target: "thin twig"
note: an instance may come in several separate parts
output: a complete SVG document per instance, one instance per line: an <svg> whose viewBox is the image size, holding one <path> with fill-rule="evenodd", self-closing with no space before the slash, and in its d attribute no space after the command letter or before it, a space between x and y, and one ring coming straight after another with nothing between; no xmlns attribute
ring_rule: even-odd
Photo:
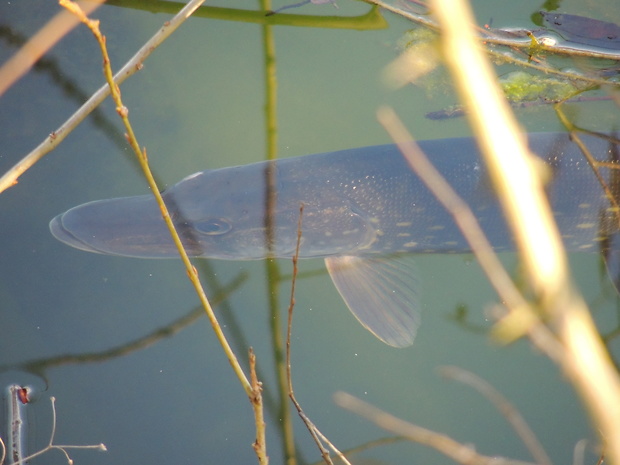
<svg viewBox="0 0 620 465"><path fill-rule="evenodd" d="M438 451L462 465L535 465L531 463L496 456L487 456L477 453L472 446L463 444L456 441L448 436L405 421L363 401L347 393L338 392L333 396L336 404L363 417L389 432L403 436L414 442L425 445Z"/></svg>
<svg viewBox="0 0 620 465"><path fill-rule="evenodd" d="M175 244L185 267L189 278L199 298L219 342L238 379L255 409L261 409L260 415L255 414L257 433L263 430L263 445L255 449L260 463L266 465L268 461L264 445L264 422L262 414L262 402L256 403L256 391L248 380L221 328L200 281L197 271L190 260L175 227L149 166L146 150L141 149L129 120L128 115L129 111L124 105L122 101L119 87L114 81L106 46L106 41L99 31L99 21L91 20L84 15L77 5L69 0L60 0L61 4L76 14L90 28L100 45L104 66L104 73L111 90L112 97L116 105L117 112L121 118L127 132L127 139L137 157L150 188L160 208L163 218Z"/></svg>
<svg viewBox="0 0 620 465"><path fill-rule="evenodd" d="M7 402L10 430L9 448L8 453L10 460L15 463L21 462L24 456L24 444L25 440L24 435L26 429L23 405L19 398L19 393L23 387L13 384L8 387L8 393Z"/></svg>
<svg viewBox="0 0 620 465"><path fill-rule="evenodd" d="M292 330L293 314L295 303L295 293L298 268L298 262L299 252L302 235L302 227L304 204L302 203L299 209L299 215L297 229L297 236L295 253L292 259L293 269L292 273L291 288L288 311L286 339L286 354L285 352L286 361L288 389L289 395L294 398L294 394L292 381L291 358L291 342Z"/></svg>
<svg viewBox="0 0 620 465"><path fill-rule="evenodd" d="M538 465L552 465L552 462L534 433L518 410L500 393L492 386L487 382L470 372L455 366L440 367L439 372L444 376L471 386L492 402L495 406L510 424L521 439Z"/></svg>
<svg viewBox="0 0 620 465"><path fill-rule="evenodd" d="M296 277L298 269L298 260L302 234L302 227L304 204L300 204L299 215L297 229L297 239L295 252L292 259L293 267L293 274L291 282L291 291L288 310L286 341L286 360L285 362L288 387L288 395L297 410L300 417L306 426L310 434L320 451L323 460L329 465L333 465L329 452L323 445L317 433L318 430L311 420L305 414L301 406L295 397L292 379L291 358L291 341L293 314L295 303L295 299Z"/></svg>
<svg viewBox="0 0 620 465"><path fill-rule="evenodd" d="M253 395L251 399L251 403L254 411L256 430L256 439L253 445L253 448L258 458L259 464L264 465L268 465L269 461L266 448L266 431L264 417L264 411L262 397L262 384L258 378L256 368L256 357L252 347L249 350L249 358L250 376Z"/></svg>
<svg viewBox="0 0 620 465"><path fill-rule="evenodd" d="M44 156L58 146L65 138L72 131L110 94L110 86L106 83L92 95L69 119L53 132L38 146L23 158L0 178L0 193L17 183L18 178ZM138 51L121 69L113 78L114 83L119 85L136 72L141 69L146 58L181 25L205 0L191 0L170 20L165 22L158 32L141 47Z"/></svg>
<svg viewBox="0 0 620 465"><path fill-rule="evenodd" d="M34 64L37 61L63 37L76 26L80 23L76 16L63 9L57 14L31 38L8 60L4 63L0 69L0 96L31 68ZM105 0L93 0L86 2L78 2L87 15L97 9Z"/></svg>
<svg viewBox="0 0 620 465"><path fill-rule="evenodd" d="M387 437L371 440L353 447L349 449L342 451L343 455L348 456L352 456L361 452L372 449L378 447L409 440L403 436L391 436ZM317 461L307 465L318 465L322 463L322 460ZM355 461L352 462L355 464Z"/></svg>
<svg viewBox="0 0 620 465"><path fill-rule="evenodd" d="M7 465L23 465L34 458L39 456L51 450L60 450L66 458L69 465L73 465L73 461L70 457L67 449L92 449L102 451L107 451L106 446L102 443L95 445L58 445L54 444L57 420L55 404L55 397L50 397L52 409L52 429L48 443L44 448L26 457L21 458L18 460ZM1 460L0 464L2 464Z"/></svg>
<svg viewBox="0 0 620 465"><path fill-rule="evenodd" d="M324 435L320 431L305 413L295 396L292 379L291 358L291 340L293 313L295 302L295 292L299 253L302 236L302 227L304 204L302 203L299 210L299 216L297 228L297 237L295 253L293 257L293 274L291 286L291 293L289 302L286 341L286 370L288 385L288 394L300 417L306 426L311 436L319 449L324 462L330 465L333 465L329 452L323 445L324 441L346 465L351 465L342 452Z"/></svg>
<svg viewBox="0 0 620 465"><path fill-rule="evenodd" d="M111 95L116 105L116 109L124 124L127 134L128 141L139 161L150 188L156 199L162 213L163 218L169 230L185 266L189 277L207 314L218 339L224 350L227 357L249 398L252 396L252 388L229 345L218 323L214 313L199 280L197 271L191 262L185 250L166 206L161 195L160 190L155 181L150 170L146 150L141 149L128 118L129 111L122 101L119 88L114 81L107 50L105 38L100 33L97 21L88 19L72 0L60 0L61 4L79 16L84 23L90 28L99 43L104 59L104 73L111 89Z"/></svg>

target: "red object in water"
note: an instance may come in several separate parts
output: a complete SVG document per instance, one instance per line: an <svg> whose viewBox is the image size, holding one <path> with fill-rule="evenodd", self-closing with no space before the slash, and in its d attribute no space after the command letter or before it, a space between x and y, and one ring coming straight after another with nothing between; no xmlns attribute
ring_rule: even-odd
<svg viewBox="0 0 620 465"><path fill-rule="evenodd" d="M25 387L20 387L17 391L17 393L18 397L22 404L26 404L30 402L29 393L29 389Z"/></svg>

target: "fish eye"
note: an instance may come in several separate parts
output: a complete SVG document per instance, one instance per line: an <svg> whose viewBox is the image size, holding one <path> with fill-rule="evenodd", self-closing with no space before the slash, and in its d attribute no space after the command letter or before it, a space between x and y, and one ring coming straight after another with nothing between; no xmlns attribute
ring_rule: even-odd
<svg viewBox="0 0 620 465"><path fill-rule="evenodd" d="M232 229L231 223L227 220L223 218L209 218L204 220L193 223L193 225L197 231L206 235L221 235L226 233Z"/></svg>

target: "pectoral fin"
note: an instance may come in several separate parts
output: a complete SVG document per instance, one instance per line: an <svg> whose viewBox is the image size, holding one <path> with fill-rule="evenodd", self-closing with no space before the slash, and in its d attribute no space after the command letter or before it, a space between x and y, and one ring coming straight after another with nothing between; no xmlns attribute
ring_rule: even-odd
<svg viewBox="0 0 620 465"><path fill-rule="evenodd" d="M334 256L324 259L327 269L337 289L351 311L362 325L385 343L395 347L405 347L412 344L420 321L414 274L411 261L400 257L378 257Z"/></svg>

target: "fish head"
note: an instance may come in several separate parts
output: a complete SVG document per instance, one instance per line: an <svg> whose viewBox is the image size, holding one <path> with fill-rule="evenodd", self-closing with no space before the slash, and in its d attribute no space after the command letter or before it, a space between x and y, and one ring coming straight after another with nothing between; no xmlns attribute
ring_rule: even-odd
<svg viewBox="0 0 620 465"><path fill-rule="evenodd" d="M188 255L198 257L240 260L262 259L268 256L291 257L295 252L299 234L302 257L316 257L346 253L366 246L374 240L376 232L366 217L355 210L355 206L335 191L315 185L299 176L299 170L293 175L280 165L266 162L252 165L199 172L189 176L161 194ZM95 201L75 207L53 219L50 224L51 231L57 239L78 249L105 254L150 258L177 257L178 252L162 217L162 212L152 195Z"/></svg>
<svg viewBox="0 0 620 465"><path fill-rule="evenodd" d="M251 259L265 257L265 183L240 167L200 172L189 176L165 191L162 195L170 216L189 256L229 259ZM162 213L153 195L138 196L94 201L75 207L56 217L50 223L50 230L58 240L81 250L105 254L147 258L178 257L177 248L164 221Z"/></svg>

